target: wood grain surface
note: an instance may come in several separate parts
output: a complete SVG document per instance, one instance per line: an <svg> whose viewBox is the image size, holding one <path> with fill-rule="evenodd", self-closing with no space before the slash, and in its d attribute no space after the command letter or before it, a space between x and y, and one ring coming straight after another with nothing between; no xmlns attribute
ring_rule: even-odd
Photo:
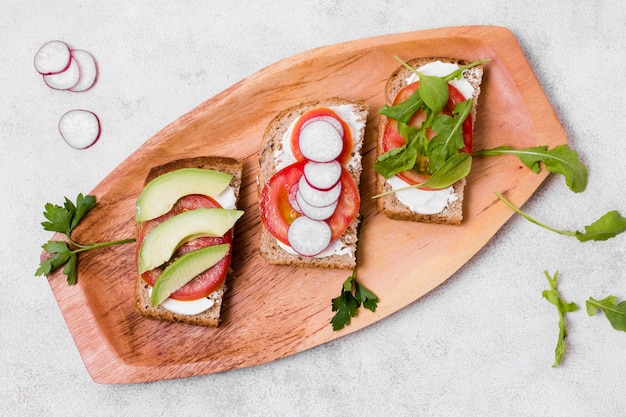
<svg viewBox="0 0 626 417"><path fill-rule="evenodd" d="M477 253L513 213L492 192L498 190L518 206L526 202L548 173L534 174L514 157L476 157L466 190L465 219L460 227L392 221L377 212L370 197L374 194L374 166L378 110L384 103L384 82L398 64L393 55L406 59L422 56L448 56L474 60L488 57L478 111L474 140L476 150L503 145L521 147L566 144L566 136L513 34L503 27L473 26L436 29L376 37L318 48L287 58L248 77L190 111L146 141L91 192L99 202L75 231L78 241L110 240L134 236L134 204L150 168L178 158L203 155L228 156L245 160L240 208L246 211L236 227L231 279L224 303L222 325L216 329L146 320L134 312L133 287L136 271L132 243L80 255L78 284L70 287L59 272L49 275L48 280L91 378L98 383L133 383L200 375L264 363L308 349L368 326L403 308L445 281ZM258 253L259 218L256 179L261 138L267 124L280 110L298 103L332 96L367 101L371 108L364 147L364 169L361 181L362 223L358 253L358 279L381 298L377 312L361 311L348 328L334 333L329 323L332 316L331 301L350 272L266 265Z"/></svg>

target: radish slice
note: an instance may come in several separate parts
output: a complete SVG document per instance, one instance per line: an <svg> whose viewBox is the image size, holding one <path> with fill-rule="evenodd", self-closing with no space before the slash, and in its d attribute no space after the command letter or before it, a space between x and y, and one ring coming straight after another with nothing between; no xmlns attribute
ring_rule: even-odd
<svg viewBox="0 0 626 417"><path fill-rule="evenodd" d="M304 165L304 175L308 183L314 188L321 190L328 190L337 184L340 179L342 172L342 166L336 159L330 162L324 163L309 161Z"/></svg>
<svg viewBox="0 0 626 417"><path fill-rule="evenodd" d="M302 214L314 220L325 220L331 217L334 213L336 209L338 204L338 200L325 207L316 207L311 205L304 200L300 192L297 192L296 197L298 207Z"/></svg>
<svg viewBox="0 0 626 417"><path fill-rule="evenodd" d="M71 88L77 84L80 78L80 70L77 62L74 58L70 58L70 63L68 67L62 72L43 76L44 81L50 88L58 90L67 90Z"/></svg>
<svg viewBox="0 0 626 417"><path fill-rule="evenodd" d="M316 162L329 162L337 158L341 153L343 149L343 138L331 123L321 120L316 120L308 124L300 130L299 141L300 151L305 158Z"/></svg>
<svg viewBox="0 0 626 417"><path fill-rule="evenodd" d="M339 182L329 190L325 191L313 188L309 185L304 176L302 176L298 184L298 193L300 193L303 199L310 205L316 207L326 207L336 202L340 196L342 188L341 182Z"/></svg>
<svg viewBox="0 0 626 417"><path fill-rule="evenodd" d="M69 67L71 59L71 51L68 45L61 41L56 40L45 43L37 52L34 58L34 64L35 68L40 74L45 75L53 74L63 72Z"/></svg>
<svg viewBox="0 0 626 417"><path fill-rule="evenodd" d="M291 224L288 230L288 241L293 250L304 256L313 256L317 255L327 248L331 242L332 234L330 226L326 222L311 219L305 216L302 216L295 219Z"/></svg>
<svg viewBox="0 0 626 417"><path fill-rule="evenodd" d="M95 83L98 74L96 61L92 54L86 51L74 49L71 53L79 68L79 80L68 90L75 92L82 92L91 88Z"/></svg>
<svg viewBox="0 0 626 417"><path fill-rule="evenodd" d="M337 131L338 131L339 135L343 137L344 133L343 125L342 125L341 121L334 117L329 115L324 115L326 116L319 116L313 117L304 122L302 126L301 125L301 129L310 123L316 121L324 121L329 123L334 126Z"/></svg>
<svg viewBox="0 0 626 417"><path fill-rule="evenodd" d="M67 111L61 118L58 125L58 129L61 135L67 144L76 149L83 149L87 148L95 143L99 137L101 131L99 119L93 112L79 109Z"/></svg>

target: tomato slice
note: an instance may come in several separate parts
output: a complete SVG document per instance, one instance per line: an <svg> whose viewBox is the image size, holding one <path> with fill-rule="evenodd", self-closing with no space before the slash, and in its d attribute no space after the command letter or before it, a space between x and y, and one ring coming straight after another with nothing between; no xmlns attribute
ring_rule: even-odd
<svg viewBox="0 0 626 417"><path fill-rule="evenodd" d="M194 278L184 286L172 294L171 298L182 301L190 301L206 297L215 291L224 281L229 269L232 250L215 265ZM141 244L147 234L160 223L180 213L198 208L221 208L220 204L212 198L202 195L187 195L180 199L169 212L157 218L139 224L136 255L138 255ZM220 237L205 237L197 238L183 244L174 254L172 260L188 252L209 246L225 243L232 243L233 238L231 230ZM158 267L142 274L142 279L152 287L164 268Z"/></svg>
<svg viewBox="0 0 626 417"><path fill-rule="evenodd" d="M417 160L416 166L413 169L401 172L397 175L410 185L422 183L432 175L428 170L428 163L427 158L423 157ZM406 144L406 139L398 133L397 121L389 118L383 134L382 147L383 153ZM457 103L467 101L458 89L452 85L448 83L449 95L449 100L442 112L443 113L451 116ZM459 150L462 152L471 153L472 149L473 135L473 123L471 117L467 117L462 125L465 147ZM419 81L406 86L398 92L392 105L396 105L408 99L415 91L419 86ZM413 115L409 123L409 125L419 128L425 117L424 111L420 110ZM432 132L427 135L432 138L435 132Z"/></svg>
<svg viewBox="0 0 626 417"><path fill-rule="evenodd" d="M343 128L343 148L342 152L337 159L344 166L349 162L353 147L352 134L348 124L331 109L326 107L317 107L302 114L296 122L294 126L290 140L291 149L293 154L297 161L301 161L306 159L302 154L299 147L299 134L302 127L306 121L316 117L325 116L330 116L340 121Z"/></svg>
<svg viewBox="0 0 626 417"><path fill-rule="evenodd" d="M288 245L287 232L290 224L301 214L290 205L290 194L304 173L304 166L307 160L295 162L279 171L270 178L262 190L259 203L260 216L263 223L269 232L282 243ZM343 166L340 179L342 186L342 192L335 212L326 222L330 225L332 232L332 240L338 239L346 230L352 221L357 216L360 205L360 196L354 180L348 171Z"/></svg>

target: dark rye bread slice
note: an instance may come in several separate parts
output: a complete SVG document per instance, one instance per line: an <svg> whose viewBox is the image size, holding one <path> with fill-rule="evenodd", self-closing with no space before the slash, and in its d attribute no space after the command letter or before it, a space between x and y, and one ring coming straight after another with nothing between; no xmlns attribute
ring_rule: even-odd
<svg viewBox="0 0 626 417"><path fill-rule="evenodd" d="M135 308L142 316L152 319L171 322L175 322L208 327L217 327L220 322L221 307L224 294L227 289L227 278L221 286L208 297L215 301L212 307L202 313L194 315L184 315L172 312L160 305L155 307L150 306L149 285L137 274L135 281ZM241 184L243 163L239 160L225 157L207 156L177 160L151 169L145 181L145 186L155 178L168 172L184 168L197 168L210 169L227 173L233 176L230 185L233 189L237 201L238 201Z"/></svg>
<svg viewBox="0 0 626 417"><path fill-rule="evenodd" d="M346 105L352 107L352 111L362 126L360 130L352 133L354 147L351 159L352 163L347 167L358 189L360 182L360 176L362 171L361 152L365 135L365 128L369 109L367 104L363 101L353 101L336 97L316 101L301 103L280 112L269 124L263 136L260 157L260 171L257 179L259 196L265 184L277 170L276 151L282 151L283 136L288 130L291 124L303 113L314 108ZM278 245L276 238L272 235L261 222L262 226L260 237L260 254L269 264L340 269L353 269L356 265L357 230L360 219L358 214L341 237L342 248L346 248L344 253L321 258L299 256L288 252Z"/></svg>
<svg viewBox="0 0 626 417"><path fill-rule="evenodd" d="M463 221L463 205L466 182L465 177L453 185L453 192L457 199L446 206L442 212L435 214L421 214L413 211L399 200L396 195L392 193L376 199L377 209L392 219L421 222L458 225ZM385 90L386 101L391 104L399 91L407 85L407 78L411 76L412 72L404 66L399 66L388 79ZM476 111L480 94L483 71L482 65L464 71L463 76L474 88L473 105L470 115L474 125L476 118ZM414 68L418 68L430 62L439 61L447 63L455 63L459 65L467 65L467 61L459 59L442 57L414 58L406 63ZM378 130L377 155L382 155L382 139L388 119L385 115L380 115ZM376 177L377 195L391 191L391 187L383 176L377 173Z"/></svg>

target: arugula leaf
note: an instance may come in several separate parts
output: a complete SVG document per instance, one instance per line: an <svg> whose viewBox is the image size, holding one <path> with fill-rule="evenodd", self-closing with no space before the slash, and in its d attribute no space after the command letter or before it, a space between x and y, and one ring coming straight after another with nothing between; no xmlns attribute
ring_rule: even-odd
<svg viewBox="0 0 626 417"><path fill-rule="evenodd" d="M386 104L380 109L379 113L403 123L408 123L417 110L418 110L425 104L420 94L419 88L408 98L408 99L394 106L390 106Z"/></svg>
<svg viewBox="0 0 626 417"><path fill-rule="evenodd" d="M620 331L626 331L626 301L622 301L618 305L617 301L617 297L611 295L601 300L597 300L591 297L586 301L586 308L589 316L592 316L596 314L598 310L602 310L613 328Z"/></svg>
<svg viewBox="0 0 626 417"><path fill-rule="evenodd" d="M558 270L557 270L552 278L547 271L543 271L550 285L550 289L542 291L542 296L549 302L557 307L559 318L559 335L555 351L555 361L552 367L557 367L561 362L565 349L565 338L567 337L567 333L565 319L565 314L571 312L578 310L577 304L573 302L567 303L562 299L559 296L557 289Z"/></svg>
<svg viewBox="0 0 626 417"><path fill-rule="evenodd" d="M81 252L97 248L125 243L134 242L134 238L85 245L74 241L70 235L84 217L96 204L95 196L89 195L85 196L81 193L77 197L75 204L65 196L65 202L63 206L55 205L48 202L45 206L44 217L49 220L41 223L45 231L58 232L64 234L69 242L50 240L41 247L51 256L41 262L35 273L36 277L46 275L64 265L63 272L67 278L68 285L73 285L77 283L77 255ZM71 250L70 245L78 248Z"/></svg>
<svg viewBox="0 0 626 417"><path fill-rule="evenodd" d="M379 300L375 294L359 283L356 278L356 268L349 277L343 282L341 293L338 297L332 299L332 311L337 313L332 318L330 322L334 331L339 330L350 324L351 318L356 316L357 310L361 305L370 311L375 312Z"/></svg>
<svg viewBox="0 0 626 417"><path fill-rule="evenodd" d="M555 229L540 222L524 212L514 205L499 193L494 192L497 197L508 206L527 220L539 226L556 233L568 236L576 237L581 242L592 241L604 241L614 237L626 231L626 219L615 210L610 211L606 213L590 225L585 226L585 232L563 230Z"/></svg>
<svg viewBox="0 0 626 417"><path fill-rule="evenodd" d="M436 172L450 158L456 155L464 146L462 125L465 120L471 111L473 100L471 99L458 103L455 107L454 113L456 117L452 117L445 115L439 115L432 122L433 130L438 133L432 138L428 144L427 153L429 160L431 172Z"/></svg>
<svg viewBox="0 0 626 417"><path fill-rule="evenodd" d="M550 172L564 175L567 186L574 192L582 192L586 189L588 175L586 166L580 161L578 153L566 144L548 150L546 146L541 146L522 149L517 149L507 146L502 146L491 149L477 151L472 154L475 156L488 156L506 154L516 155L525 165L536 173L540 172L541 168L539 163L543 162L547 170Z"/></svg>
<svg viewBox="0 0 626 417"><path fill-rule="evenodd" d="M425 105L435 114L437 114L443 110L449 98L448 84L443 78L436 76L430 76L419 73L419 93Z"/></svg>

